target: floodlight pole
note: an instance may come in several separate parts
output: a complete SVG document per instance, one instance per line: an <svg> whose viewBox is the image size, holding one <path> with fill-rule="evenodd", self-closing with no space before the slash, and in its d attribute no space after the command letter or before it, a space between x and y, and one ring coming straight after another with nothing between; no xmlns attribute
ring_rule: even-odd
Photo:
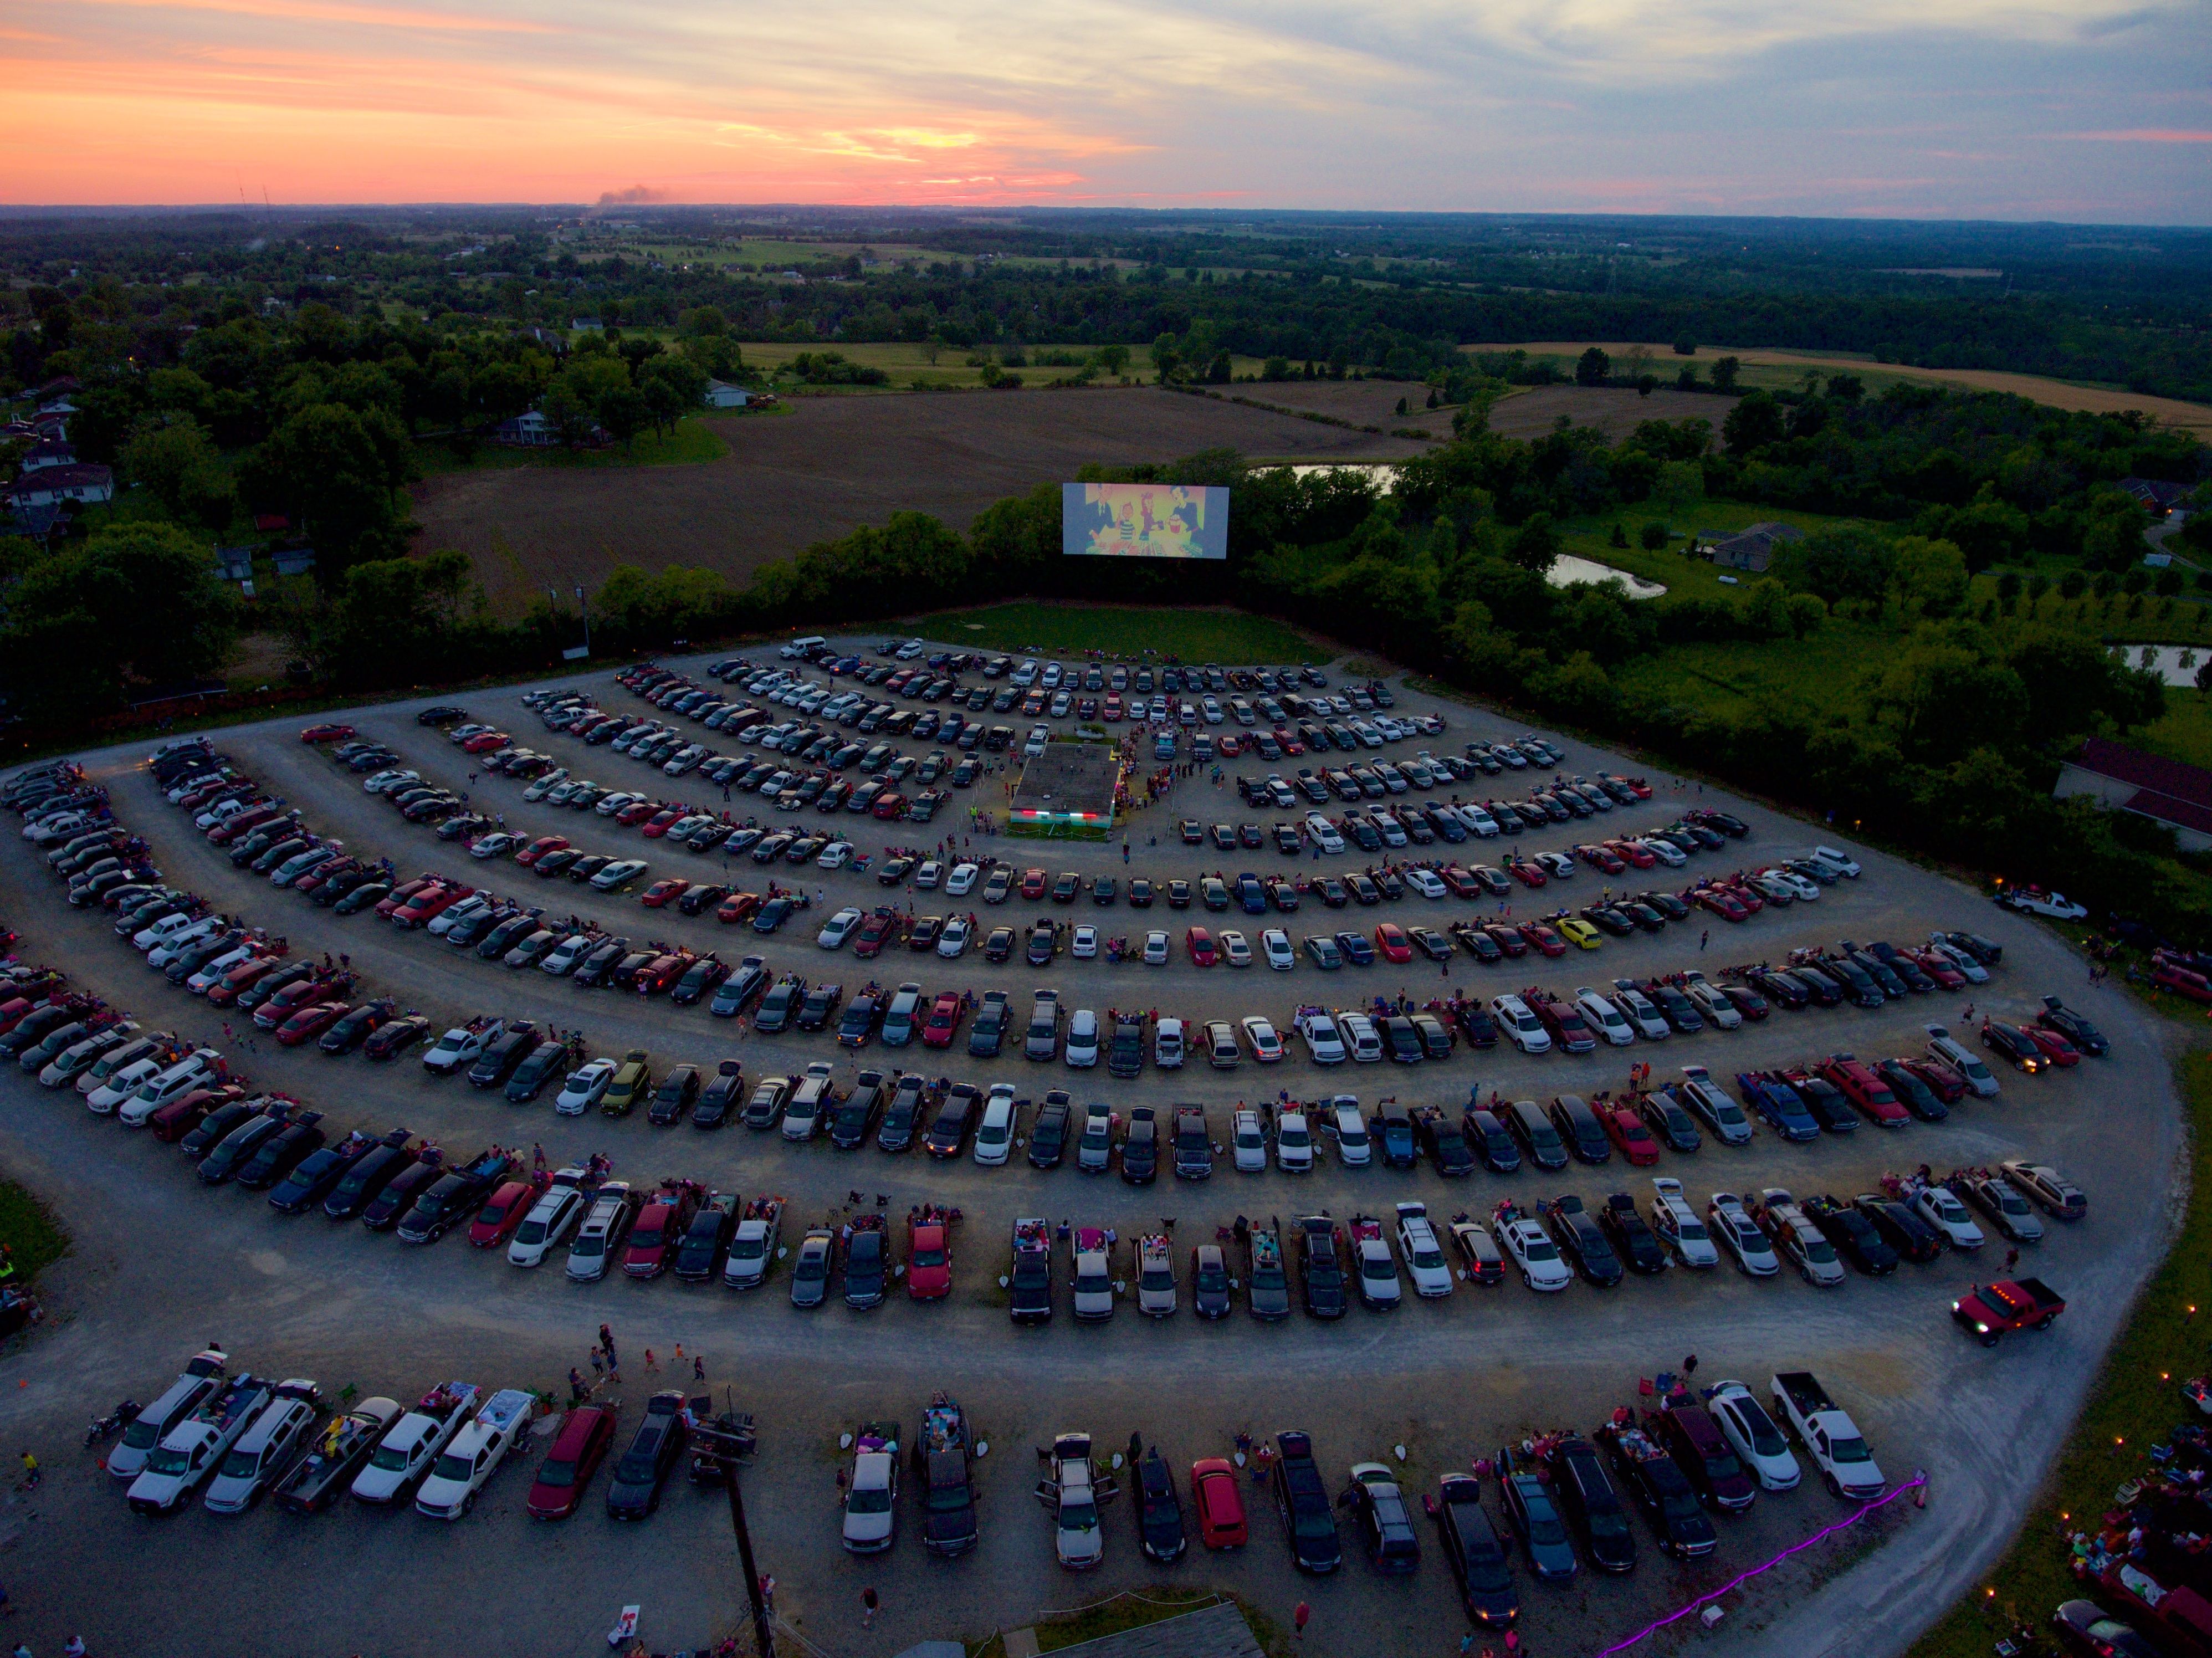
<svg viewBox="0 0 2212 1658"><path fill-rule="evenodd" d="M579 583L574 589L582 619L584 638L583 641L587 658L590 651L588 610L585 601L585 588Z"/></svg>

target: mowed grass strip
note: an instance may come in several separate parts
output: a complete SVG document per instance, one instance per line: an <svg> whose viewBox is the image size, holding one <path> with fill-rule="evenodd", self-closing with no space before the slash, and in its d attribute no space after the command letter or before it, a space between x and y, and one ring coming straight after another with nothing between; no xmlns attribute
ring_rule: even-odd
<svg viewBox="0 0 2212 1658"><path fill-rule="evenodd" d="M2044 1632L2056 1605L2069 1598L2104 1599L2072 1576L2069 1537L2075 1530L2095 1530L2113 1503L2118 1485L2147 1471L2146 1452L2194 1412L2179 1386L2205 1368L2207 1338L2212 1335L2212 1053L2198 1050L2185 1056L2178 1069L2191 1134L2191 1188L2184 1225L2100 1370L2085 1409L2042 1494L2006 1554L1974 1589L1914 1646L1911 1658L1987 1658L1996 1642L2022 1625ZM2093 1201L2130 1201L2116 1193Z"/></svg>
<svg viewBox="0 0 2212 1658"><path fill-rule="evenodd" d="M1282 665L1327 659L1330 653L1306 635L1271 618L1227 610L1180 610L1014 603L972 610L936 613L915 620L911 625L933 639L1006 651L1077 653L1096 649L1111 655L1133 656L1146 651L1186 662L1234 665Z"/></svg>
<svg viewBox="0 0 2212 1658"><path fill-rule="evenodd" d="M6 1245L17 1273L23 1280L34 1280L40 1272L70 1252L70 1240L45 1204L28 1190L14 1181L0 1181L0 1242Z"/></svg>
<svg viewBox="0 0 2212 1658"><path fill-rule="evenodd" d="M467 460L461 460L451 446L434 440L417 445L423 475L435 476L448 472L501 468L542 467L585 469L703 464L722 459L730 452L729 445L715 429L716 417L685 416L669 432L657 435L649 429L638 434L629 445L612 444L602 448L515 448L479 442ZM763 417L754 416L724 416L721 419Z"/></svg>

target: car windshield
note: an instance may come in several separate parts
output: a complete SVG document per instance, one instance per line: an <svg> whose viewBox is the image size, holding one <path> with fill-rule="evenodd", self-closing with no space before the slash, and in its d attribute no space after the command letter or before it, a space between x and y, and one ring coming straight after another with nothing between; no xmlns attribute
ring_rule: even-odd
<svg viewBox="0 0 2212 1658"><path fill-rule="evenodd" d="M1855 1436L1833 1439L1829 1447L1831 1460L1836 1463L1869 1463L1872 1460L1870 1453L1863 1440Z"/></svg>
<svg viewBox="0 0 2212 1658"><path fill-rule="evenodd" d="M149 1418L141 1417L125 1430L122 1441L123 1445L134 1449L146 1450L155 1447L160 1436L160 1424Z"/></svg>
<svg viewBox="0 0 2212 1658"><path fill-rule="evenodd" d="M370 1457L370 1465L376 1469L390 1472L402 1472L409 1466L410 1454L408 1447L386 1444L379 1446Z"/></svg>
<svg viewBox="0 0 2212 1658"><path fill-rule="evenodd" d="M1436 1248L1429 1246L1417 1247L1411 1256L1414 1266L1424 1269L1440 1268L1443 1264L1442 1252Z"/></svg>
<svg viewBox="0 0 2212 1658"><path fill-rule="evenodd" d="M851 1492L848 1503L848 1512L853 1514L883 1514L890 1512L892 1506L892 1494L887 1488L856 1489Z"/></svg>
<svg viewBox="0 0 2212 1658"><path fill-rule="evenodd" d="M1149 1291L1166 1291L1174 1288L1173 1272L1166 1266L1148 1267L1142 1275L1140 1282L1143 1288Z"/></svg>
<svg viewBox="0 0 2212 1658"><path fill-rule="evenodd" d="M576 1464L572 1461L550 1459L540 1467L535 1482L539 1485L554 1488L568 1488L575 1483Z"/></svg>
<svg viewBox="0 0 2212 1658"><path fill-rule="evenodd" d="M1661 1499L1661 1512L1666 1520L1680 1522L1687 1522L1702 1518L1698 1497L1686 1485L1663 1495Z"/></svg>
<svg viewBox="0 0 2212 1658"><path fill-rule="evenodd" d="M1099 1523L1097 1508L1089 1499L1064 1503L1060 1514L1060 1527L1062 1531L1085 1533L1096 1530Z"/></svg>
<svg viewBox="0 0 2212 1658"><path fill-rule="evenodd" d="M434 1465L432 1477L453 1482L465 1483L471 1477L472 1466L470 1459L465 1455L449 1451L440 1455Z"/></svg>
<svg viewBox="0 0 2212 1658"><path fill-rule="evenodd" d="M1310 1145L1310 1136L1304 1127L1285 1125L1279 1130L1279 1144L1284 1149L1302 1151L1309 1148Z"/></svg>
<svg viewBox="0 0 2212 1658"><path fill-rule="evenodd" d="M1547 1239L1531 1239L1526 1244L1524 1252L1527 1260L1533 1261L1555 1261L1559 1258L1555 1247Z"/></svg>
<svg viewBox="0 0 2212 1658"><path fill-rule="evenodd" d="M803 1253L794 1270L794 1278L800 1282L819 1281L826 1278L828 1261L826 1254Z"/></svg>
<svg viewBox="0 0 2212 1658"><path fill-rule="evenodd" d="M258 1474L260 1457L258 1453L240 1449L232 1451L226 1459L221 1469L222 1477L234 1479L252 1479Z"/></svg>
<svg viewBox="0 0 2212 1658"><path fill-rule="evenodd" d="M190 1467L190 1459L185 1452L164 1446L155 1448L145 1464L146 1472L155 1474L173 1476L184 1473Z"/></svg>
<svg viewBox="0 0 2212 1658"><path fill-rule="evenodd" d="M1825 1238L1814 1238L1805 1242L1803 1246L1806 1260L1816 1264L1832 1264L1836 1260L1835 1250Z"/></svg>
<svg viewBox="0 0 2212 1658"><path fill-rule="evenodd" d="M1707 1235L1702 1223L1692 1217L1680 1216L1676 1218L1675 1229L1680 1238L1686 1242L1701 1242L1707 1240Z"/></svg>

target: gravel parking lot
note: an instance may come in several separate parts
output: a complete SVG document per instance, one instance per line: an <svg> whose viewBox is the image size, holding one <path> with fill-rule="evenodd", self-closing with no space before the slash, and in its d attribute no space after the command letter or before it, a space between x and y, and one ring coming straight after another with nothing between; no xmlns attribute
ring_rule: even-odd
<svg viewBox="0 0 2212 1658"><path fill-rule="evenodd" d="M1152 1568L1138 1555L1129 1503L1108 1511L1106 1565L1086 1580L1058 1571L1027 1448L1076 1428L1113 1447L1137 1430L1182 1467L1249 1434L1310 1427L1329 1477L1402 1444L1409 1492L1526 1433L1595 1424L1692 1351L1701 1382L1809 1367L1855 1415L1893 1479L1928 1470L1928 1510L1895 1504L1869 1526L1882 1546L1824 1544L1733 1600L1723 1643L1877 1653L1899 1649L2001 1546L2165 1236L2179 1123L2160 1029L2117 992L2096 988L2051 936L1944 878L1858 849L1865 876L1736 926L1705 917L1550 960L1289 970L1194 967L1180 945L1190 921L1305 931L1498 915L1455 899L1261 917L964 901L885 890L870 874L775 868L820 901L772 937L467 859L298 739L296 720L222 732L220 748L354 851L462 875L632 938L763 956L775 972L1011 994L1018 1014L1041 984L1072 1007L1144 1006L1196 1022L1392 998L1592 984L1784 956L1790 947L1971 927L2006 946L1979 1008L2019 1020L2057 990L2113 1038L2114 1054L1964 1102L1946 1123L1666 1155L1659 1166L1471 1175L1319 1166L1140 1187L1076 1173L799 1145L734 1126L712 1133L509 1105L403 1058L391 1066L222 1040L219 1014L149 975L97 911L72 910L22 841L0 837L0 890L24 960L54 962L143 1022L222 1046L258 1084L296 1093L337 1128L406 1127L463 1157L486 1142L544 1147L556 1166L602 1151L634 1182L686 1175L717 1189L787 1196L793 1224L934 1199L961 1208L951 1300L800 1314L781 1292L614 1281L582 1288L449 1239L433 1249L271 1212L252 1193L203 1190L168 1151L10 1072L0 1138L8 1169L56 1202L78 1242L53 1279L60 1323L9 1360L12 1424L50 1470L44 1487L0 1509L0 1569L34 1652L82 1630L94 1650L451 1651L457 1625L483 1653L591 1651L622 1604L641 1601L654 1649L699 1644L736 1624L740 1586L720 1498L678 1486L639 1531L587 1512L556 1527L523 1515L526 1468L506 1469L450 1535L410 1515L134 1518L76 1439L122 1395L148 1399L196 1346L220 1337L240 1365L410 1400L441 1377L559 1389L604 1320L620 1337L632 1411L683 1350L762 1422L748 1500L781 1615L822 1651L888 1655L925 1636L981 1637L1106 1591L1165 1580L1231 1588L1285 1625L1300 1598L1316 1609L1302 1644L1321 1654L1449 1654L1466 1626L1439 1562L1399 1582L1353 1561L1331 1580L1300 1580L1263 1514L1247 1552ZM2057 1328L1984 1351L1952 1328L1948 1301L1998 1263L1958 1254L1826 1292L1721 1269L1535 1297L1512 1283L1331 1323L1143 1320L1128 1302L1103 1327L1073 1322L1060 1255L1060 1313L1043 1328L1012 1327L999 1282L1015 1216L1113 1226L1124 1242L1171 1218L1180 1249L1235 1218L1372 1212L1417 1197L1437 1219L1577 1191L1589 1204L1671 1174L1689 1189L1854 1193L1926 1161L1938 1170L2024 1156L2057 1160L2091 1194L2092 1213L2024 1260L2072 1302ZM371 992L447 1023L484 1012L580 1030L592 1052L787 1074L830 1059L845 1083L862 1064L1133 1107L1202 1103L1218 1140L1240 1102L1340 1092L1457 1108L1474 1090L1512 1100L1622 1088L1632 1060L1667 1081L1692 1062L1720 1076L1849 1051L1868 1059L1919 1052L1930 1019L1960 1029L1966 994L1808 1011L1579 1058L1469 1050L1422 1066L1280 1064L1112 1077L1019 1058L839 1051L829 1034L764 1035L691 1009L507 969L365 915L343 919L233 869L137 768L143 750L85 756L170 880L287 938L295 956L344 953ZM928 1561L912 1540L865 1564L836 1548L836 1433L866 1417L912 1419L934 1388L955 1392L988 1442L979 1555ZM1551 1590L1519 1574L1531 1647L1602 1647L1845 1513L1813 1483L1723 1522L1715 1558L1679 1567L1650 1546L1635 1576ZM814 931L832 909L896 899L927 914L972 908L987 926L1052 914L1116 934L1170 929L1170 963L947 961L895 948L872 963L818 950ZM1271 822L1200 774L1130 824L1130 846L975 836L975 849L1023 867L1152 878L1356 869L1373 861L1185 847L1176 820ZM421 702L365 708L347 720L515 829L717 879L721 863L540 802L416 722ZM1660 825L1698 804L1736 812L1752 835L1639 888L1801 853L1836 832L1662 778L1643 806L1522 836L1527 853ZM608 786L648 787L644 764L544 732L514 690L476 699L475 713ZM1442 714L1445 734L1391 752L1515 734L1495 716L1400 689L1397 712ZM967 832L962 794L927 827L837 817L864 852ZM615 712L643 707L603 672L568 679ZM1570 774L1643 769L1560 738ZM1551 889L1511 897L1514 920L1557 906ZM1578 906L1608 883L1586 869L1566 885ZM886 1610L864 1631L858 1594L871 1585ZM739 858L732 885L769 873Z"/></svg>

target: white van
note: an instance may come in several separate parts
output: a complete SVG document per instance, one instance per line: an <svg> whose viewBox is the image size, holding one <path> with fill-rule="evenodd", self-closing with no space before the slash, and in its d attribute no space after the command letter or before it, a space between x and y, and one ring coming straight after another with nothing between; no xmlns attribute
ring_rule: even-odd
<svg viewBox="0 0 2212 1658"><path fill-rule="evenodd" d="M786 660L803 660L810 652L826 644L824 636L809 635L795 639L781 649L780 655Z"/></svg>

